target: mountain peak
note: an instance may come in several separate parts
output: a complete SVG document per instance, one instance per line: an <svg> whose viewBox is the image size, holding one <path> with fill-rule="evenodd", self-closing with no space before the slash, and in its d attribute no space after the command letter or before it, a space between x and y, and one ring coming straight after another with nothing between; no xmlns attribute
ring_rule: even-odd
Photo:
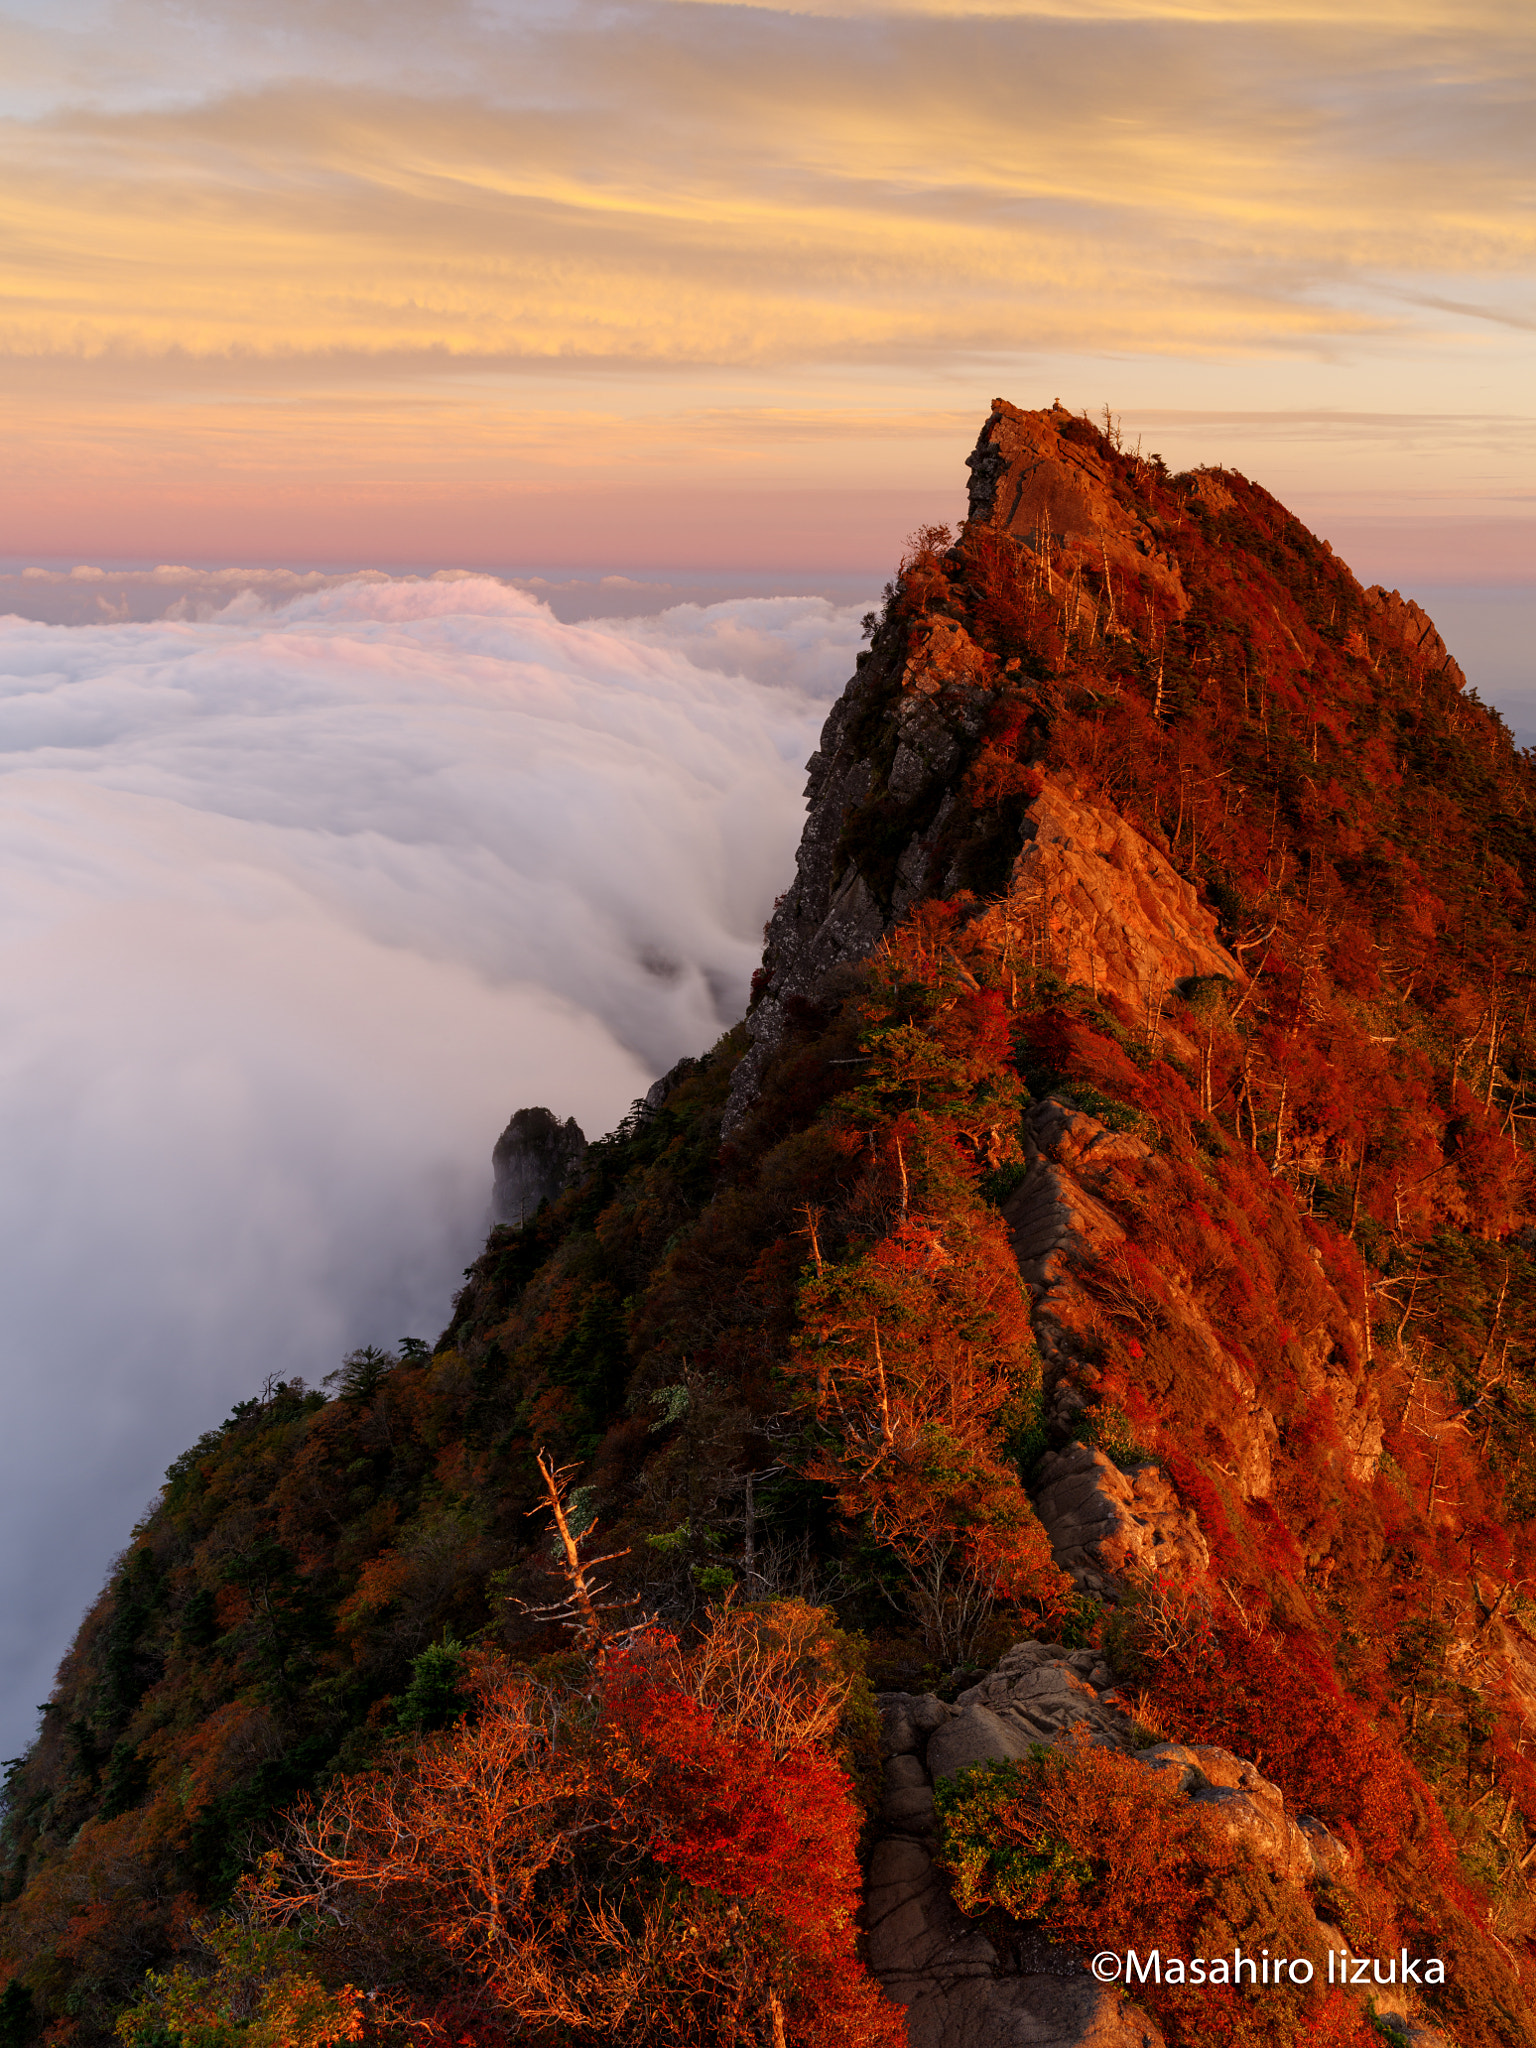
<svg viewBox="0 0 1536 2048"><path fill-rule="evenodd" d="M494 1763L514 1844L537 1839L495 1972L436 1911L434 1831L394 1922L352 1864L301 1962L329 1988L488 2047L536 2014L594 2046L622 2023L580 2019L593 1986L636 1983L663 2042L709 2034L724 1987L766 2041L1013 2040L1364 2047L1382 2023L1425 2048L1530 2048L1536 1841L1536 1219L1528 1120L1536 1056L1536 777L1412 599L1370 589L1264 489L1231 470L1169 471L1081 417L995 404L971 459L971 518L915 534L812 760L797 871L773 914L747 1025L671 1071L605 1140L525 1111L501 1150L520 1183L437 1344L359 1356L336 1401L277 1383L178 1460L66 1662L37 1747L9 1773L1 2024L105 2048L131 1999L146 2042L166 2039L157 2000L215 1996L215 1978L142 1975L187 1948L188 1896L216 1907L269 1829L292 1906L331 1835L291 1801L318 1786L331 1816L398 1815ZM1094 1985L1082 1959L1127 1950L1291 1958L1286 1986ZM540 1819L581 1783L580 1852L549 1861ZM560 1557L588 1615L584 1650L558 1632ZM868 1961L856 1951L853 1846L866 1819ZM720 1896L721 1856L752 1838L756 1862L732 1865L750 1916ZM550 1928L608 1931L625 1960L554 1942ZM1344 1947L1377 1963L1366 1997L1332 1975Z"/></svg>

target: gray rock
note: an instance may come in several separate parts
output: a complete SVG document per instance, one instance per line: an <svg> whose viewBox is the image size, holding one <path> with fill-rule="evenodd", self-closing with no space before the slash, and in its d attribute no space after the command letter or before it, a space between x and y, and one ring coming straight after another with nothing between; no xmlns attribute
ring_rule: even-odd
<svg viewBox="0 0 1536 2048"><path fill-rule="evenodd" d="M1122 1471L1101 1449L1076 1442L1062 1451L1047 1454L1036 1467L1034 1505L1051 1541L1055 1560L1081 1585L1097 1590L1130 1573L1175 1570L1194 1576L1208 1563L1208 1549L1196 1522L1156 1464L1148 1463Z"/></svg>
<svg viewBox="0 0 1536 2048"><path fill-rule="evenodd" d="M892 1833L922 1838L935 1838L938 1831L937 1815L933 1792L922 1762L915 1754L898 1754L890 1757L884 1769L884 1792L879 1815L881 1825Z"/></svg>
<svg viewBox="0 0 1536 2048"><path fill-rule="evenodd" d="M886 1792L879 1815L883 1823L895 1832L922 1839L937 1838L939 1826L934 1792L926 1785L897 1789Z"/></svg>
<svg viewBox="0 0 1536 2048"><path fill-rule="evenodd" d="M912 1697L910 1708L913 1725L923 1733L930 1735L954 1715L955 1709L932 1693Z"/></svg>
<svg viewBox="0 0 1536 2048"><path fill-rule="evenodd" d="M909 1696L902 1694L881 1694L876 1697L882 1725L881 1754L887 1758L910 1754L920 1749L922 1739L911 1718Z"/></svg>
<svg viewBox="0 0 1536 2048"><path fill-rule="evenodd" d="M531 1220L544 1200L553 1200L570 1184L586 1151L586 1138L573 1118L563 1124L545 1107L527 1107L516 1110L493 1150L492 1222L517 1228Z"/></svg>
<svg viewBox="0 0 1536 2048"><path fill-rule="evenodd" d="M829 715L816 752L808 763L807 814L792 884L779 901L769 925L757 1000L746 1021L750 1046L733 1073L721 1130L727 1143L740 1131L758 1095L768 1063L788 1032L796 1001L825 999L839 971L866 958L918 894L933 893L935 844L956 800L952 784L962 758L964 738L979 734L996 680L994 660L954 620L935 615L912 633L882 633ZM887 797L908 810L912 833L887 902L849 859L845 828L871 798ZM895 719L899 743L888 770L858 749L868 744L867 714L877 704Z"/></svg>
<svg viewBox="0 0 1536 2048"><path fill-rule="evenodd" d="M903 801L916 796L929 781L931 770L920 752L903 742L898 747L888 778L888 787L892 795Z"/></svg>
<svg viewBox="0 0 1536 2048"><path fill-rule="evenodd" d="M1033 1737L1015 1722L1011 1724L978 1702L974 1702L932 1734L928 1747L928 1768L935 1783L972 1764L997 1760L1016 1760L1028 1756Z"/></svg>
<svg viewBox="0 0 1536 2048"><path fill-rule="evenodd" d="M1164 2038L1152 2019L1116 1991L1083 1978L1064 1978L1046 1975L988 1982L964 1981L935 1986L908 2005L909 2048L1164 2048Z"/></svg>
<svg viewBox="0 0 1536 2048"><path fill-rule="evenodd" d="M904 2003L937 1971L947 1982L963 1975L989 1977L997 1964L996 1952L982 1934L956 1911L942 1877L923 1843L902 1835L890 1835L876 1844L869 1865L866 1904L870 1964L891 1996Z"/></svg>
<svg viewBox="0 0 1536 2048"><path fill-rule="evenodd" d="M933 1695L881 1694L887 1761L865 1894L870 1964L888 1996L906 2008L909 2048L1165 2048L1159 2028L1119 1987L1097 1985L1086 1973L1083 1957L1023 1928L995 1946L958 1910L936 1856L940 1840L933 1786L972 1763L1024 1757L1035 1740L1059 1746L1082 1738L1121 1749L1147 1771L1170 1774L1177 1789L1279 1879L1304 1886L1315 1873L1347 1879L1353 1874L1346 1846L1313 1819L1289 1814L1281 1791L1252 1762L1216 1746L1166 1742L1137 1751L1132 1722L1104 1695L1114 1682L1101 1653L1027 1640L1013 1644L989 1673L950 1706ZM1412 2009L1408 1994L1373 1986L1371 1996L1412 2048L1451 2048L1448 2038ZM1322 1947L1346 1946L1340 1930L1320 1920L1315 1927Z"/></svg>
<svg viewBox="0 0 1536 2048"><path fill-rule="evenodd" d="M1225 1833L1249 1846L1262 1864L1278 1876L1303 1878L1312 1875L1312 1858L1304 1836L1281 1808L1277 1812L1268 1801L1254 1794L1225 1787L1209 1787L1192 1794L1194 1801L1210 1810Z"/></svg>
<svg viewBox="0 0 1536 2048"><path fill-rule="evenodd" d="M928 1779L923 1763L915 1755L895 1754L890 1757L885 1766L884 1781L887 1791L928 1785Z"/></svg>

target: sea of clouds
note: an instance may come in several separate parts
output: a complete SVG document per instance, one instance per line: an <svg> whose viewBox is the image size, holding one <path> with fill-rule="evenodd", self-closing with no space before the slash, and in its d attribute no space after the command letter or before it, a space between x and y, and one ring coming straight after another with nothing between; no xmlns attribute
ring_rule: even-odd
<svg viewBox="0 0 1536 2048"><path fill-rule="evenodd" d="M530 594L488 577L318 579L307 591L219 592L175 617L67 625L0 617L0 1389L0 1749L12 1755L29 1740L60 1653L170 1459L272 1374L318 1381L354 1345L436 1334L486 1227L491 1145L514 1107L540 1102L602 1133L674 1059L705 1048L741 1013L772 897L788 882L802 815L803 764L853 661L860 608L803 596L680 605L655 616L567 623Z"/></svg>

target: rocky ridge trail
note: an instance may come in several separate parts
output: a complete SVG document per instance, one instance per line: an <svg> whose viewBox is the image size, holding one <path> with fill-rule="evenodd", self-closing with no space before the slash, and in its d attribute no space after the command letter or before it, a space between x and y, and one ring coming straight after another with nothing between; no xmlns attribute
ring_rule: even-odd
<svg viewBox="0 0 1536 2048"><path fill-rule="evenodd" d="M1252 1851L1262 1869L1281 1882L1304 1887L1315 1879L1347 1883L1354 1861L1349 1848L1316 1820L1289 1811L1282 1792L1251 1763L1219 1747L1149 1741L1129 1712L1100 1653L1031 1640L1017 1643L985 1677L948 1702L932 1694L881 1693L883 1789L868 1866L865 1909L870 1965L890 1995L906 2007L910 2048L1164 2048L1164 2035L1128 1992L1093 1981L1085 1958L1020 1929L1001 1947L958 1911L936 1854L941 1830L933 1788L971 1765L1026 1758L1036 1744L1062 1748L1085 1740L1131 1757L1147 1771L1176 1774L1180 1790ZM1391 2017L1406 2048L1454 2048L1445 2034L1419 2016L1403 1988L1375 1988L1370 1995L1377 2013ZM1345 1946L1339 1929L1314 1918L1317 1950Z"/></svg>

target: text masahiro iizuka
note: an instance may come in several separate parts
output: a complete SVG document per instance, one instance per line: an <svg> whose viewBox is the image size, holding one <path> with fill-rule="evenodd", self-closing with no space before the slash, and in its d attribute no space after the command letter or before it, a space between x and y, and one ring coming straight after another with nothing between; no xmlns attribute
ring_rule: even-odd
<svg viewBox="0 0 1536 2048"><path fill-rule="evenodd" d="M1310 1957L1271 1956L1267 1949L1251 1956L1238 1948L1229 1956L1199 1957L1163 1956L1157 1948L1142 1954L1135 1950L1099 1952L1092 1960L1092 1973L1100 1982L1155 1983L1166 1985L1308 1985L1316 1978L1316 1966ZM1445 1981L1445 1965L1439 1957L1410 1957L1405 1948L1392 1958L1354 1956L1345 1951L1328 1951L1326 1983L1348 1985L1439 1984Z"/></svg>

